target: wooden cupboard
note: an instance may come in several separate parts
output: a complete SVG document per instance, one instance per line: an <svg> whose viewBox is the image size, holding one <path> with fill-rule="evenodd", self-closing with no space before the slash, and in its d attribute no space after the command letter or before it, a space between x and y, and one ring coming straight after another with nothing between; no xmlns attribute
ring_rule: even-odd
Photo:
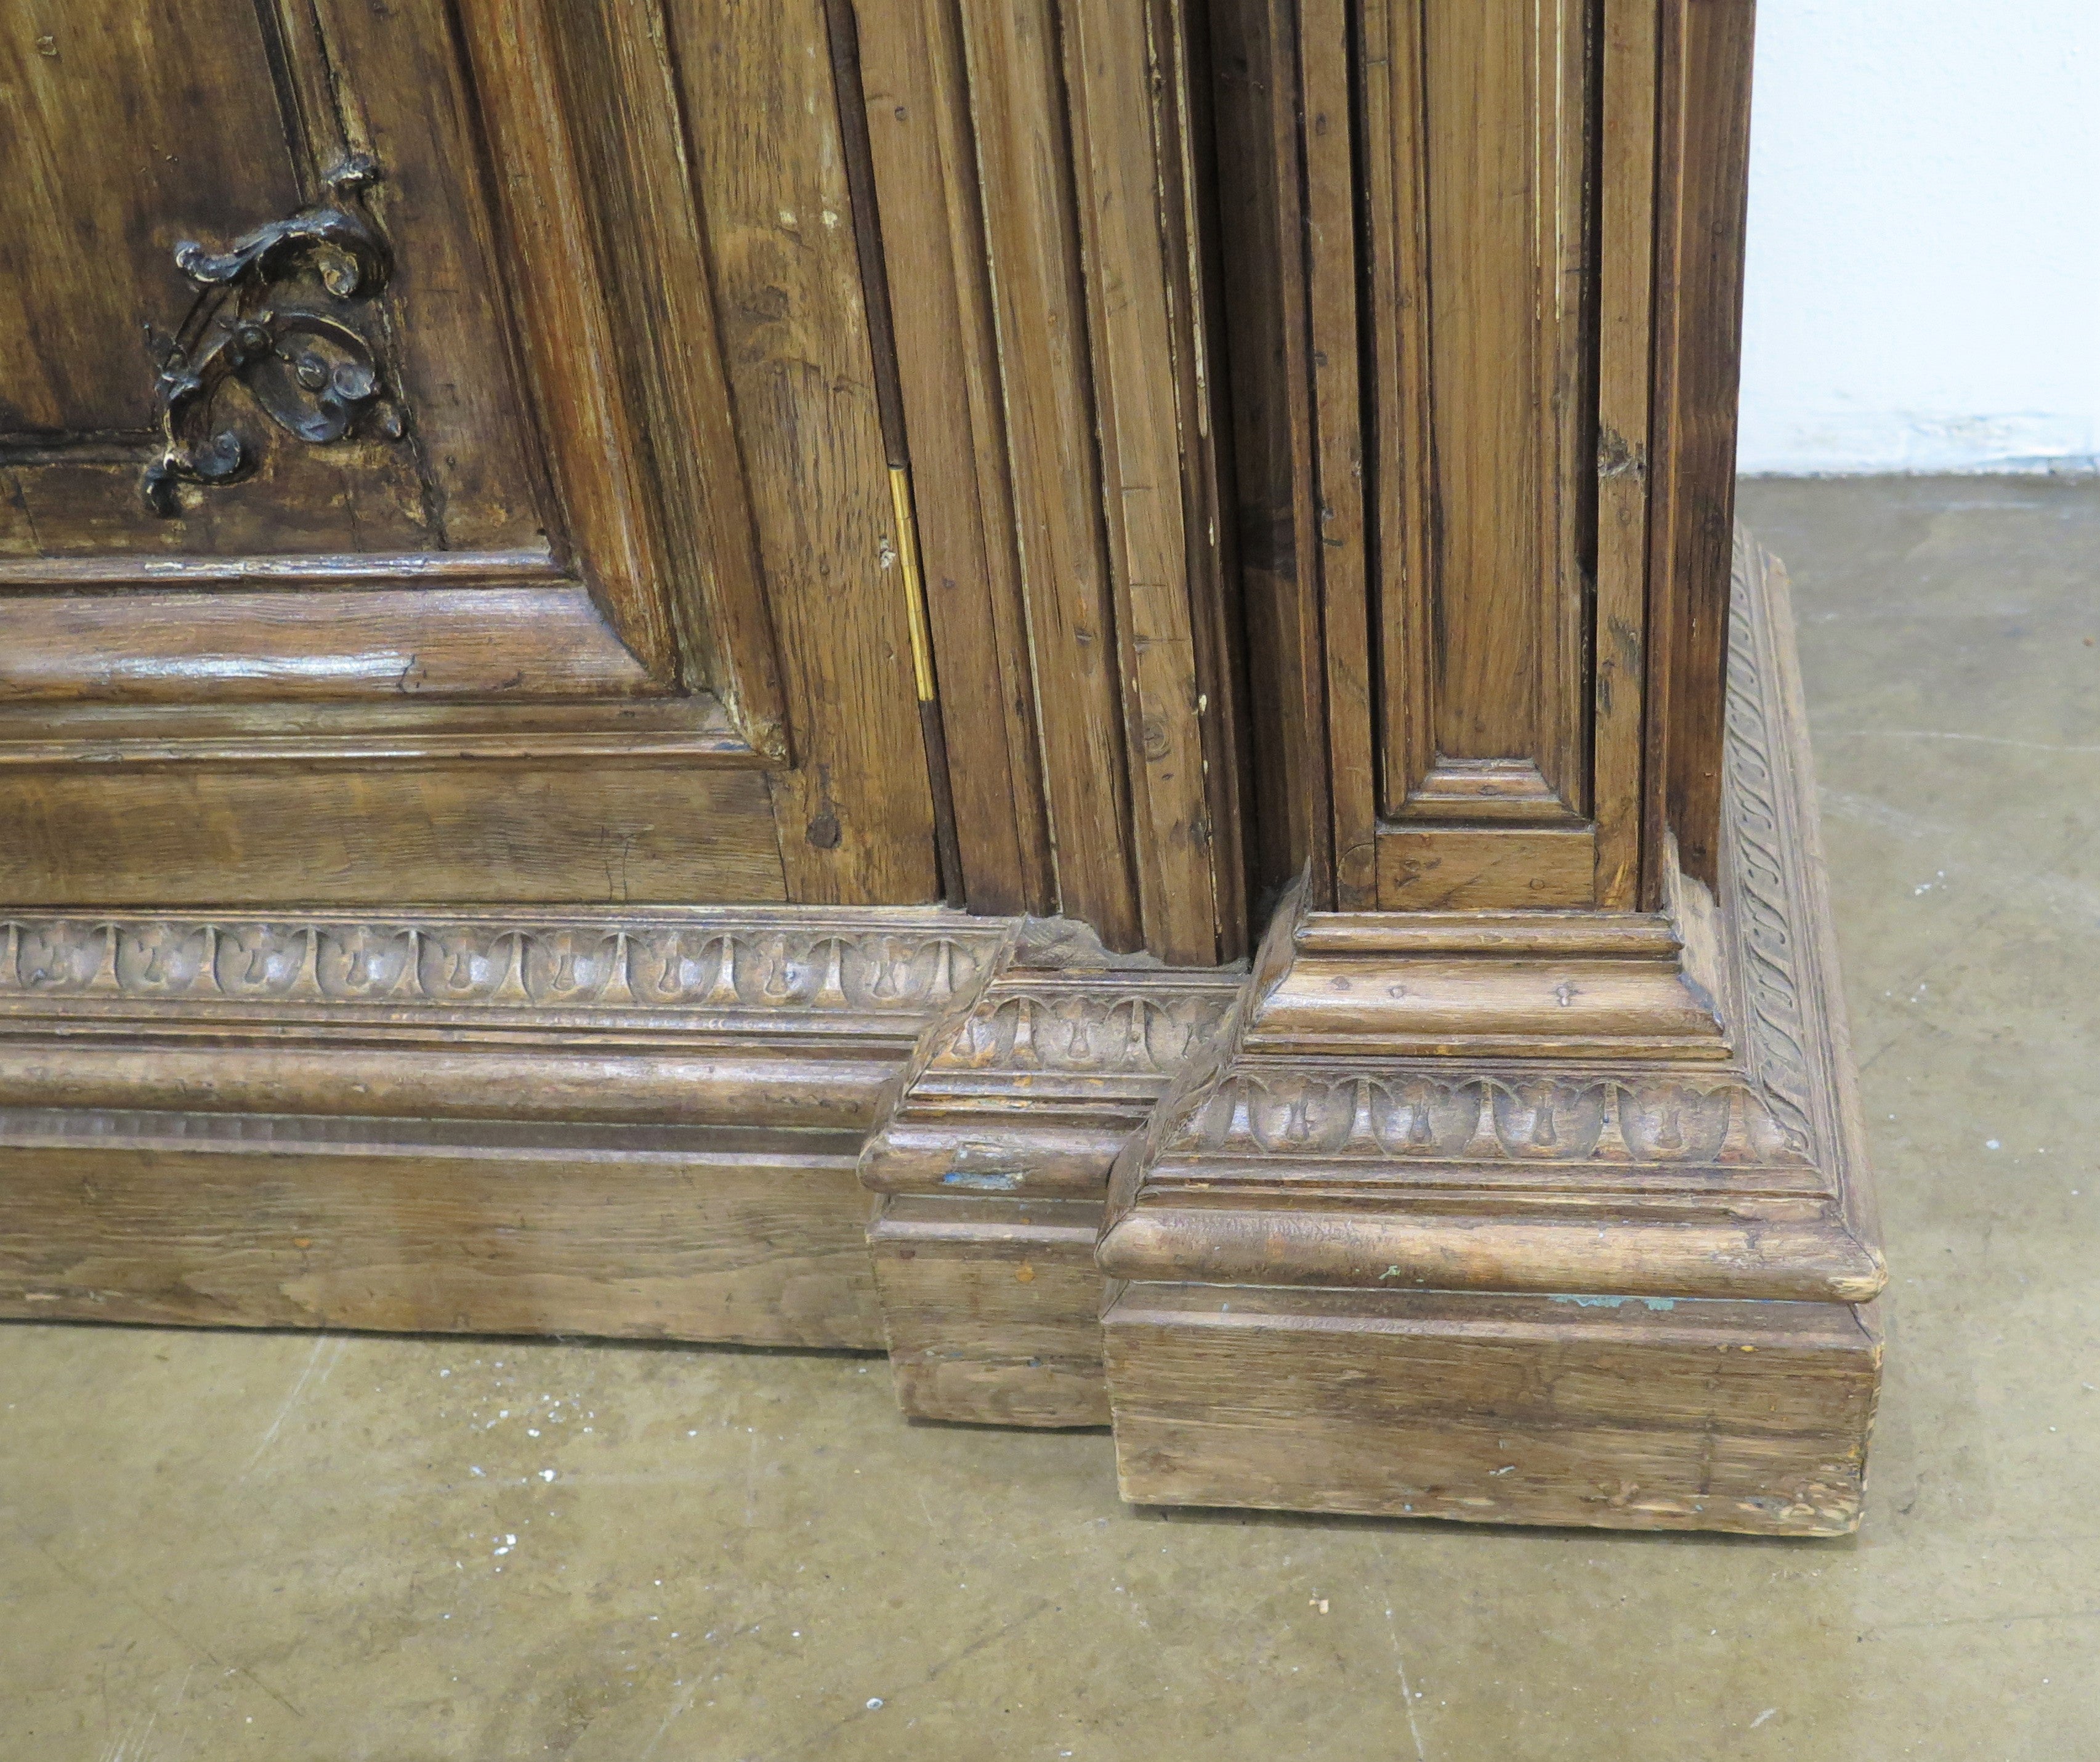
<svg viewBox="0 0 2100 1762"><path fill-rule="evenodd" d="M1822 900L1783 581L1732 527L1733 416L1752 12L1749 0L0 0L0 270L17 296L0 317L0 1312L142 1321L569 1332L888 1348L908 1412L1040 1426L1112 1422L1132 1498L1540 1521L1819 1531L1855 1523L1878 1360L1874 1248Z"/></svg>

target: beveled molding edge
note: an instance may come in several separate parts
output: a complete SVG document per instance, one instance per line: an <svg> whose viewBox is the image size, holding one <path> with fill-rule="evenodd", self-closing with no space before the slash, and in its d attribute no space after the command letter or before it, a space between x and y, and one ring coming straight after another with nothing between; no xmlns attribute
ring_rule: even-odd
<svg viewBox="0 0 2100 1762"><path fill-rule="evenodd" d="M1720 897L1674 875L1665 914L1414 915L1405 921L1280 912L1231 1028L1184 1071L1115 1164L1099 1260L1111 1278L1140 1282L1867 1302L1886 1282L1868 1201L1813 815L1801 767L1807 726L1784 645L1792 643L1790 612L1768 559L1739 533L1732 601Z"/></svg>
<svg viewBox="0 0 2100 1762"><path fill-rule="evenodd" d="M1030 921L1001 956L982 989L932 1022L893 1086L861 1157L862 1182L876 1193L1100 1199L1114 1159L1145 1120L1171 1081L1215 1034L1247 981L1243 969L1180 970L1109 956L1086 930Z"/></svg>
<svg viewBox="0 0 2100 1762"><path fill-rule="evenodd" d="M143 911L0 913L0 1108L77 1109L867 1129L884 1092L929 1021L976 995L1019 930L1020 920L972 918L942 907L438 908L398 913L262 908L215 914Z"/></svg>

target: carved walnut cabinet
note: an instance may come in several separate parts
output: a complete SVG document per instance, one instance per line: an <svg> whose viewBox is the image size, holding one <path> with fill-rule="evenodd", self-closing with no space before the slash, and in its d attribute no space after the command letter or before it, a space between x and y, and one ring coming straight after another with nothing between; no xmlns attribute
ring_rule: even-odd
<svg viewBox="0 0 2100 1762"><path fill-rule="evenodd" d="M0 1312L138 1322L580 1333L888 1349L907 1412L1031 1426L1112 1424L1125 1493L1138 1500L1799 1534L1855 1525L1879 1366L1875 1246L1831 953L1783 573L1732 525L1734 404L1752 20L1748 0L0 0Z"/></svg>

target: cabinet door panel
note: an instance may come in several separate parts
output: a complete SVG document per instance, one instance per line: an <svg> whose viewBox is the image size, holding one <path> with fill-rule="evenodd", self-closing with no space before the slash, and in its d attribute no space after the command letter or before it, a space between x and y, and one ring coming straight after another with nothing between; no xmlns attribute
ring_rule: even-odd
<svg viewBox="0 0 2100 1762"><path fill-rule="evenodd" d="M712 554L672 547L594 217L616 205L576 152L576 112L605 96L567 83L565 34L603 31L606 11L526 0L0 1L0 265L13 294L0 327L0 885L20 900L780 899L786 891L765 768L789 757L762 678L770 659L760 584L745 574L734 641L711 639Z"/></svg>
<svg viewBox="0 0 2100 1762"><path fill-rule="evenodd" d="M77 436L146 442L153 427L154 360L139 320L179 301L183 285L171 266L177 215L203 236L228 236L299 205L299 179L278 112L265 42L252 7L140 5L138 0L10 0L0 12L0 131L8 141L9 176L0 179L0 267L11 297L0 305L0 359L9 364L0 398L0 432L11 445ZM218 126L208 139L199 130L195 94L207 79L214 84Z"/></svg>
<svg viewBox="0 0 2100 1762"><path fill-rule="evenodd" d="M529 565L548 549L493 285L486 219L476 212L469 114L439 17L430 7L342 9L346 29L324 36L309 0L252 7L9 0L0 46L13 145L0 201L0 267L20 297L0 319L0 461L9 489L0 556L187 558L295 554L365 555L514 547ZM338 298L321 273L339 259L288 240L226 294L220 318L183 342L189 369L214 359L236 314L273 331L277 345L179 425L206 457L223 433L239 444L238 481L214 490L177 484L157 518L141 494L142 474L165 448L165 370L188 316L213 291L176 261L186 240L214 254L295 215L338 208L381 254L352 298ZM294 357L337 368L367 354L377 382L366 400L298 385ZM297 439L263 402L293 422L329 425L330 401L354 418L325 444ZM327 182L360 164L371 170L351 191ZM351 77L332 89L323 60Z"/></svg>

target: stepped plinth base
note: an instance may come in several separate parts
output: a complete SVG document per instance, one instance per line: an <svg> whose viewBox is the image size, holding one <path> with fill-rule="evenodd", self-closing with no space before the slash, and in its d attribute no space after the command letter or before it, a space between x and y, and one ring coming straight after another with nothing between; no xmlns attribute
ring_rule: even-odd
<svg viewBox="0 0 2100 1762"><path fill-rule="evenodd" d="M1132 1501L1793 1535L1840 1534L1856 1524L1880 1358L1872 1302L1886 1278L1868 1200L1783 576L1745 547L1735 587L1718 893L1672 871L1662 913L1285 914L1273 929L1240 1009L1210 1050L1185 1069L1115 1168L1099 1261L1117 1284L1105 1316L1105 1356L1123 1491Z"/></svg>

